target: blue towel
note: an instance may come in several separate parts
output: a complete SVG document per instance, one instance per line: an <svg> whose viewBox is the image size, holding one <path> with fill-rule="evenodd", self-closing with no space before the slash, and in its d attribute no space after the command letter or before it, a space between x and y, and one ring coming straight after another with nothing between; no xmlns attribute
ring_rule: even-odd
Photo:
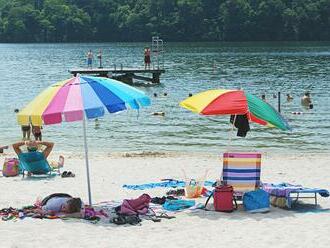
<svg viewBox="0 0 330 248"><path fill-rule="evenodd" d="M195 201L193 200L165 200L167 201L163 204L163 208L166 210L171 211L179 211L188 208L193 207L195 205Z"/></svg>
<svg viewBox="0 0 330 248"><path fill-rule="evenodd" d="M142 190L155 188L160 187L166 188L170 188L185 187L185 183L184 181L174 180L166 180L166 181L158 183L152 183L137 185L126 185L126 184L121 187L134 190ZM211 186L216 182L210 181L205 181L204 184L204 186Z"/></svg>

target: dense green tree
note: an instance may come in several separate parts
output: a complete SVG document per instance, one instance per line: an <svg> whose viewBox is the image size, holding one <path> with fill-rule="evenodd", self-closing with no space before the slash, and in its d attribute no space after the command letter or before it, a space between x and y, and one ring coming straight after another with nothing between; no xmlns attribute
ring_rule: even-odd
<svg viewBox="0 0 330 248"><path fill-rule="evenodd" d="M151 36L158 35L168 41L269 41L292 40L330 40L330 0L193 0L10 0L0 0L0 42L56 42L95 41L143 41L150 40Z"/></svg>

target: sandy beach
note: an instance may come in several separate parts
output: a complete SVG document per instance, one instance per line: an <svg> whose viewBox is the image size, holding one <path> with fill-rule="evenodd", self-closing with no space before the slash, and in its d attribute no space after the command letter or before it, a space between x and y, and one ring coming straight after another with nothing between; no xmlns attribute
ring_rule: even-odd
<svg viewBox="0 0 330 248"><path fill-rule="evenodd" d="M240 209L232 213L222 213L211 211L183 212L174 214L177 218L169 220L165 219L158 223L143 219L141 226L117 226L113 224L92 224L83 220L45 220L27 218L23 220L0 222L1 238L0 247L40 247L46 243L48 247L164 247L243 247L328 247L329 243L328 233L330 220L328 211L318 211L302 212L285 210L272 207L270 212L265 214L250 214ZM93 203L112 200L120 201L126 198L133 198L145 193L155 196L163 196L168 189L160 188L142 191L136 191L124 189L122 184L140 184L152 182L158 182L163 178L183 179L183 168L188 177L195 178L202 176L207 168L209 170L208 179L213 180L218 179L222 166L221 156L214 154L195 154L129 153L116 154L91 154L91 178L93 198ZM19 177L9 178L1 177L0 208L12 206L19 207L33 203L37 197L42 197L55 192L65 192L75 196L79 196L87 202L85 166L83 156L74 156L70 154L65 154L66 161L64 170L70 170L76 174L76 178L62 178L58 176L50 179L23 179ZM287 182L312 187L319 187L329 189L329 177L330 169L329 165L330 158L328 154L306 154L282 155L275 153L263 154L262 163L262 182ZM319 197L319 204L323 209L330 208L329 198ZM49 160L55 160L58 155L54 152ZM0 156L0 163L5 158L8 154ZM204 203L206 198L201 198L197 200Z"/></svg>

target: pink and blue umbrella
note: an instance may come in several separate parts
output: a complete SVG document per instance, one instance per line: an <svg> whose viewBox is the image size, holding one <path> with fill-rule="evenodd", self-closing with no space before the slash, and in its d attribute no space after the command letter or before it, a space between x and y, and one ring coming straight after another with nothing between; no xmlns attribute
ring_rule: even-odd
<svg viewBox="0 0 330 248"><path fill-rule="evenodd" d="M86 133L86 128L85 119L94 119L103 116L106 112L113 113L125 110L129 108L138 110L151 104L150 98L143 92L125 84L115 80L106 78L87 76L78 76L67 80L53 84L42 92L22 110L17 114L17 120L20 125L32 125L36 126L56 124L63 122L83 121L83 125L85 152L88 192L90 206L92 203L89 171L88 152Z"/></svg>

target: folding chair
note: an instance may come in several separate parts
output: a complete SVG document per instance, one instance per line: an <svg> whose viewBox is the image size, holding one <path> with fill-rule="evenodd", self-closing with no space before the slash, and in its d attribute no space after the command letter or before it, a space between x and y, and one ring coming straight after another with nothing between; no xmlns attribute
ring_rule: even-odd
<svg viewBox="0 0 330 248"><path fill-rule="evenodd" d="M227 152L223 154L223 160L222 183L225 185L231 185L234 190L234 195L238 200L242 197L244 193L249 191L253 191L260 188L261 159L261 153L235 152Z"/></svg>

